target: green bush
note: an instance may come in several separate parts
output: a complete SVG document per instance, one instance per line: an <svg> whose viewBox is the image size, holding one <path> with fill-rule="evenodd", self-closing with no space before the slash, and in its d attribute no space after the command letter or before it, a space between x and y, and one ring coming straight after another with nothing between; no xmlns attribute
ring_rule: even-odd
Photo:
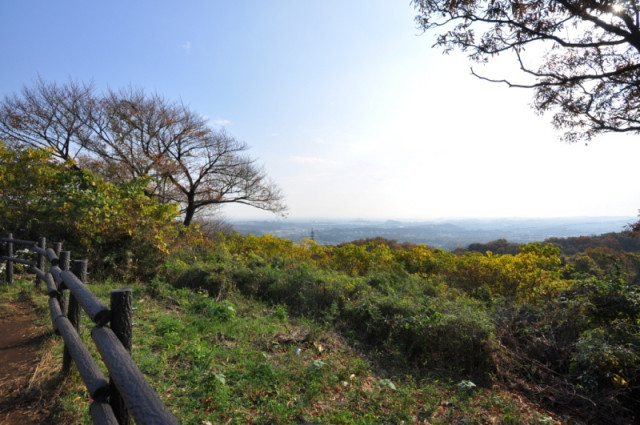
<svg viewBox="0 0 640 425"><path fill-rule="evenodd" d="M268 288L281 278L282 280L282 271L269 267L261 267L257 268L241 267L233 273L233 279L238 290L246 296L252 297L260 299L265 299Z"/></svg>
<svg viewBox="0 0 640 425"><path fill-rule="evenodd" d="M182 249L172 254L162 269L162 278L173 287L180 288L187 288L197 291L204 291L218 300L223 299L234 288L234 281L233 277L239 265L239 261L222 246L209 246L206 250L196 249Z"/></svg>
<svg viewBox="0 0 640 425"><path fill-rule="evenodd" d="M640 379L640 354L637 349L640 345L640 336L637 331L630 335L628 329L620 329L612 334L611 328L624 328L628 327L620 323L611 324L608 329L598 328L583 331L575 345L575 349L571 357L571 371L576 374L581 387L591 393L601 393L607 391L618 391L631 390L637 387Z"/></svg>
<svg viewBox="0 0 640 425"><path fill-rule="evenodd" d="M144 279L154 275L168 253L172 241L177 238L179 228L174 221L178 214L177 206L173 204L161 204L144 194L148 182L143 179L117 184L104 181L87 171L76 169L72 162L62 163L54 159L49 150L37 149L12 150L0 142L0 232L5 233L11 232L20 239L36 240L43 235L50 242L64 242L63 249L72 251L73 258L88 258L93 276L106 272Z"/></svg>
<svg viewBox="0 0 640 425"><path fill-rule="evenodd" d="M610 397L613 402L621 403L623 399L636 400L639 392L640 381L640 293L636 285L630 285L623 279L610 276L609 280L594 278L588 278L580 281L574 286L572 294L573 302L572 313L584 315L585 323L575 343L571 355L571 372L578 376L578 384L586 393Z"/></svg>
<svg viewBox="0 0 640 425"><path fill-rule="evenodd" d="M290 314L319 318L324 317L333 304L341 305L350 295L357 291L357 283L361 280L346 277L338 273L320 270L307 263L303 263L284 270L272 271L267 275L271 278L268 285L261 294L261 298L276 304L287 304Z"/></svg>
<svg viewBox="0 0 640 425"><path fill-rule="evenodd" d="M397 354L416 364L439 370L455 371L456 373L482 375L491 369L491 354L494 344L493 325L484 307L478 302L462 297L453 301L441 297L425 298L419 301L411 297L401 298L368 296L348 307L344 314L344 323L349 327L349 323L368 344L382 345L391 350L397 350Z"/></svg>

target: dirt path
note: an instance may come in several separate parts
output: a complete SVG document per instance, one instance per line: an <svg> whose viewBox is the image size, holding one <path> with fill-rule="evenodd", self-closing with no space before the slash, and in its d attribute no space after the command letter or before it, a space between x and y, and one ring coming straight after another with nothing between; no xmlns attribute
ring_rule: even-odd
<svg viewBox="0 0 640 425"><path fill-rule="evenodd" d="M47 408L51 401L35 380L40 362L39 350L43 341L47 338L47 329L37 329L33 324L36 312L34 306L25 301L4 305L0 313L0 425L24 425L53 423L49 420L50 415Z"/></svg>

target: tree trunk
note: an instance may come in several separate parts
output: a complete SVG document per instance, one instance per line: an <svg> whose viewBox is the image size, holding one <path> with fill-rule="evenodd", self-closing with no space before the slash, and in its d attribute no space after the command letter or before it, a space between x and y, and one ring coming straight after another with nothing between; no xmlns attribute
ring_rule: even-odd
<svg viewBox="0 0 640 425"><path fill-rule="evenodd" d="M195 204L193 199L189 199L188 202L187 207L185 211L185 216L183 221L183 225L185 226L189 226L192 221L193 218L196 210Z"/></svg>

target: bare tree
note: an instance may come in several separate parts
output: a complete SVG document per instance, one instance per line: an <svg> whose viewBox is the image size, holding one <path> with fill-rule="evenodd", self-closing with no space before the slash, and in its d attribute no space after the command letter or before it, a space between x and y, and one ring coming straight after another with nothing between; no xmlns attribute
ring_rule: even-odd
<svg viewBox="0 0 640 425"><path fill-rule="evenodd" d="M73 159L82 151L82 140L85 134L87 119L95 105L92 85L70 81L66 84L47 83L40 77L32 88L24 87L20 93L5 97L0 106L0 137L10 144L34 147L44 147L53 149L54 155L64 160Z"/></svg>
<svg viewBox="0 0 640 425"><path fill-rule="evenodd" d="M189 225L199 210L227 203L239 203L280 214L286 209L279 189L267 180L266 173L246 153L248 146L232 137L225 132L212 129L206 120L183 104L168 101L158 95L148 96L142 90L128 89L117 92L111 92L102 100L100 110L90 120L93 137L85 143L86 147L100 157L113 170L124 170L128 178L147 176L153 179L148 192L167 202L178 202L183 206L184 224Z"/></svg>
<svg viewBox="0 0 640 425"><path fill-rule="evenodd" d="M148 195L157 197L164 202L177 202L183 207L184 225L189 225L198 212L228 203L239 203L276 213L283 213L286 209L281 192L275 184L269 181L264 170L247 154L248 146L222 131L213 129L205 119L180 102L170 102L157 95L148 96L143 90L131 88L119 91L110 91L101 96L95 96L90 86L71 83L60 86L39 80L35 88L24 88L21 94L6 98L1 105L0 134L15 142L32 146L52 147L61 159L77 158L80 166L86 167L113 181L125 181L142 177L149 178Z"/></svg>
<svg viewBox="0 0 640 425"><path fill-rule="evenodd" d="M206 121L180 104L168 102L158 95L148 96L140 89L129 88L118 92L110 91L99 100L99 108L95 108L87 122L89 137L82 141L86 149L99 159L100 164L94 164L93 169L102 164L102 175L110 180L129 179L144 177L152 178L148 193L163 197L163 186L166 190L167 175L170 161L166 154L176 139L195 136L197 131L209 131Z"/></svg>
<svg viewBox="0 0 640 425"><path fill-rule="evenodd" d="M553 125L565 131L564 137L566 141L589 140L597 134L611 132L640 132L640 24L640 7L637 1L587 0L412 0L418 11L416 22L424 31L438 31L436 45L448 52L456 47L468 53L471 59L481 63L488 62L500 55L511 54L522 73L523 81L514 81L508 78L480 75L472 69L473 74L483 79L506 84L511 87L533 88L535 95L534 107L539 112L553 111Z"/></svg>
<svg viewBox="0 0 640 425"><path fill-rule="evenodd" d="M246 155L247 145L228 135L223 131L215 132L211 131L197 139L187 138L178 140L166 154L172 160L166 175L178 190L172 200L184 203L184 224L188 226L197 210L210 206L216 206L227 203L239 203L275 213L282 213L287 209L282 201L282 195L276 185L269 181L263 169L255 164L255 160Z"/></svg>

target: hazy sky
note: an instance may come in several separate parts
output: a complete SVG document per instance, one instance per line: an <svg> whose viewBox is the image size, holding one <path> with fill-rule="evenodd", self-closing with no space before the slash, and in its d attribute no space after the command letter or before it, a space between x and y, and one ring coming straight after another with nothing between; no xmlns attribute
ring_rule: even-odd
<svg viewBox="0 0 640 425"><path fill-rule="evenodd" d="M483 82L469 75L470 64L462 55L444 55L432 48L433 38L416 29L413 9L407 0L329 0L312 2L296 0L210 1L118 1L100 2L19 0L0 4L1 96L18 90L25 84L30 86L39 74L47 81L93 81L98 88L136 86L182 101L251 146L251 151L286 195L290 218L328 217L341 218L422 219L448 217L540 217L595 215L635 216L640 206L637 162L640 155L640 139L636 136L602 137L588 145L559 142L560 133L552 128L549 116L538 117L530 107L531 93ZM226 217L273 217L256 209L226 208Z"/></svg>

